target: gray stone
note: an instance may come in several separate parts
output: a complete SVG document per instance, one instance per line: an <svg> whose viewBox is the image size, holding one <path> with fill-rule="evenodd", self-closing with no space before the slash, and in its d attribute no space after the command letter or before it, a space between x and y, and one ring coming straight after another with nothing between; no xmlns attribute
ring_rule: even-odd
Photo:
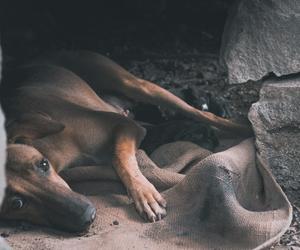
<svg viewBox="0 0 300 250"><path fill-rule="evenodd" d="M232 8L225 26L223 36L220 56L221 64L228 70L229 80L230 83L242 83L251 80L257 81L272 71L277 76L300 72L300 0L239 0Z"/></svg>
<svg viewBox="0 0 300 250"><path fill-rule="evenodd" d="M287 79L272 79L265 81L260 93L260 99L258 103L253 104L248 115L254 129L256 137L256 146L259 153L264 160L268 162L279 183L287 193L292 202L300 200L300 124L300 75Z"/></svg>

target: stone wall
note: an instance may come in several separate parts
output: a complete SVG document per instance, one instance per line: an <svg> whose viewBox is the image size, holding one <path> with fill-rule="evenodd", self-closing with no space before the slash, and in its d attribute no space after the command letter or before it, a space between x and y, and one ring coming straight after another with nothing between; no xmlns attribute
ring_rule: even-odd
<svg viewBox="0 0 300 250"><path fill-rule="evenodd" d="M273 73L277 76L287 75L300 72L300 34L299 30L300 24L300 7L299 0L239 0L232 8L229 14L223 35L221 53L221 64L227 69L230 83L242 83L251 80L256 81L261 79L270 73Z"/></svg>
<svg viewBox="0 0 300 250"><path fill-rule="evenodd" d="M279 79L270 79L264 82L263 86L260 92L260 101L252 105L249 113L249 117L254 129L256 137L256 144L258 152L264 160L268 162L277 180L286 192L292 202L297 202L300 204L300 132L300 74L289 78Z"/></svg>
<svg viewBox="0 0 300 250"><path fill-rule="evenodd" d="M292 202L300 201L300 173L299 169L300 163L300 64L300 0L239 0L231 7L223 34L220 57L220 61L227 70L230 83L244 83L248 81L263 82L259 101L252 106L249 117L255 132L257 149L260 154L270 165L279 183L287 193Z"/></svg>

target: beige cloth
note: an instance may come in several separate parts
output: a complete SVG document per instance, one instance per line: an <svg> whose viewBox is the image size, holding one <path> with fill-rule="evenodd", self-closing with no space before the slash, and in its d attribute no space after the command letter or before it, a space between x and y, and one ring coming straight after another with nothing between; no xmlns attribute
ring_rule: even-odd
<svg viewBox="0 0 300 250"><path fill-rule="evenodd" d="M173 186L162 193L168 202L168 216L161 221L154 223L145 223L135 212L133 205L129 203L123 186L116 182L89 182L76 184L74 188L89 196L97 208L97 217L88 234L82 237L66 235L62 236L37 229L34 233L30 231L12 234L8 239L14 249L132 249L262 249L268 247L278 240L288 227L292 218L292 209L286 197L268 169L255 154L253 139L248 139L240 144L223 152L212 154L191 143L185 142L178 142L164 145L158 148L151 156L151 161L143 151L138 151L139 164L144 174L161 190ZM178 171L187 175L177 174Z"/></svg>

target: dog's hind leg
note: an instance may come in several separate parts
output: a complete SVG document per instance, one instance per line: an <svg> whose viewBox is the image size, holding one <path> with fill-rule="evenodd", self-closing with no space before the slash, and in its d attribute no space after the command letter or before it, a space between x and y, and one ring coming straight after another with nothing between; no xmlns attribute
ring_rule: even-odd
<svg viewBox="0 0 300 250"><path fill-rule="evenodd" d="M99 96L104 91L110 91L125 95L130 98L144 103L148 103L165 108L166 109L180 113L195 120L214 126L218 128L248 136L253 134L250 125L243 125L217 116L209 112L201 111L191 106L170 92L149 81L138 78L111 60L99 54L87 51L80 51L76 52L62 52L47 60L71 70L87 82Z"/></svg>
<svg viewBox="0 0 300 250"><path fill-rule="evenodd" d="M253 134L250 125L239 124L234 122L227 119L222 118L213 114L209 112L202 111L195 108L190 105L170 92L151 82L137 78L132 79L128 79L124 80L123 87L122 89L125 95L131 98L145 103L149 103L155 105L160 106L168 110L177 112L182 114L190 118L216 127L220 129L224 129L226 131L237 133L248 136Z"/></svg>

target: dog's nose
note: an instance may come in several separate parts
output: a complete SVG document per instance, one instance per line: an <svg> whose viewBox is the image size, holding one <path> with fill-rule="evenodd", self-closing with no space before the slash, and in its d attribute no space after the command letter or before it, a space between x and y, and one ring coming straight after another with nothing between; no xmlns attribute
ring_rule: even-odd
<svg viewBox="0 0 300 250"><path fill-rule="evenodd" d="M89 206L84 213L82 217L83 219L83 223L85 228L86 228L91 225L94 220L95 220L96 214L96 210L93 206Z"/></svg>

